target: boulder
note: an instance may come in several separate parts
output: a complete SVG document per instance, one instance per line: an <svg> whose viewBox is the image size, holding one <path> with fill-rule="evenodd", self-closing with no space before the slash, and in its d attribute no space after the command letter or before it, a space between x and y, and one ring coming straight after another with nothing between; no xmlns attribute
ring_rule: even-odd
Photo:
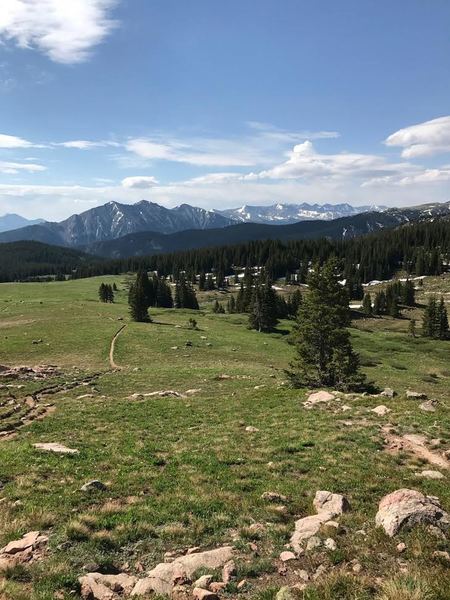
<svg viewBox="0 0 450 600"><path fill-rule="evenodd" d="M427 412L435 412L436 410L436 402L432 400L427 400L419 405L420 410Z"/></svg>
<svg viewBox="0 0 450 600"><path fill-rule="evenodd" d="M101 573L93 572L79 578L79 582L81 586L81 595L83 599L90 600L115 600L129 595L132 591L136 583L137 578L124 573L113 575L106 575Z"/></svg>
<svg viewBox="0 0 450 600"><path fill-rule="evenodd" d="M380 405L370 410L372 412L379 416L384 416L390 412L391 412L391 409L384 405Z"/></svg>
<svg viewBox="0 0 450 600"><path fill-rule="evenodd" d="M396 392L391 388L388 387L386 388L378 395L390 398L393 398L396 394Z"/></svg>
<svg viewBox="0 0 450 600"><path fill-rule="evenodd" d="M379 508L375 520L377 526L383 527L387 535L391 537L395 536L401 529L408 529L420 524L429 524L437 526L441 529L447 529L450 524L449 516L442 508L439 501L436 497L427 496L415 490L405 489L399 489L383 497L379 504Z"/></svg>
<svg viewBox="0 0 450 600"><path fill-rule="evenodd" d="M302 544L318 533L322 525L346 511L350 508L347 500L344 496L327 491L317 491L313 503L318 514L302 518L296 521L295 528L290 540L290 545L297 554L303 551Z"/></svg>
<svg viewBox="0 0 450 600"><path fill-rule="evenodd" d="M41 535L39 531L31 531L18 540L11 541L7 545L0 549L0 570L2 570L13 567L18 564L32 561L42 557L48 542L48 536Z"/></svg>
<svg viewBox="0 0 450 600"><path fill-rule="evenodd" d="M254 433L259 432L259 429L253 426L247 426L246 428L245 426L245 431L249 433Z"/></svg>
<svg viewBox="0 0 450 600"><path fill-rule="evenodd" d="M349 510L350 506L346 498L342 495L332 493L328 491L317 491L313 503L314 507L319 514L325 512L330 515L327 520L329 520Z"/></svg>
<svg viewBox="0 0 450 600"><path fill-rule="evenodd" d="M197 600L219 600L219 598L217 594L211 591L197 587L193 589L193 598Z"/></svg>
<svg viewBox="0 0 450 600"><path fill-rule="evenodd" d="M323 391L316 392L309 395L307 399L302 405L306 408L312 408L318 404L325 403L335 400L335 395L329 392L322 390Z"/></svg>
<svg viewBox="0 0 450 600"><path fill-rule="evenodd" d="M226 562L227 563L223 566L222 573L222 581L227 584L231 581L231 579L235 576L237 571L235 563L232 559Z"/></svg>
<svg viewBox="0 0 450 600"><path fill-rule="evenodd" d="M325 548L328 550L332 551L336 550L337 546L337 545L334 539L332 538L327 538L324 543Z"/></svg>
<svg viewBox="0 0 450 600"><path fill-rule="evenodd" d="M421 400L421 399L425 400L427 399L427 395L423 393L419 392L412 391L407 389L406 394L407 399Z"/></svg>
<svg viewBox="0 0 450 600"><path fill-rule="evenodd" d="M160 563L148 573L146 578L139 580L136 584L131 594L133 596L145 595L154 592L157 594L170 596L175 585L187 580L198 570L203 568L208 569L215 569L223 567L233 556L233 548L229 546L225 546L213 550L185 555L177 558L171 563Z"/></svg>
<svg viewBox="0 0 450 600"><path fill-rule="evenodd" d="M280 554L279 558L282 562L286 562L297 559L296 558L296 556L293 552L289 551L284 551Z"/></svg>
<svg viewBox="0 0 450 600"><path fill-rule="evenodd" d="M107 490L107 486L100 481L98 480L91 480L83 485L80 489L80 490L84 492L88 492L96 490L101 491L105 491Z"/></svg>
<svg viewBox="0 0 450 600"><path fill-rule="evenodd" d="M212 581L214 576L210 575L203 575L194 582L194 587L198 588L207 589Z"/></svg>

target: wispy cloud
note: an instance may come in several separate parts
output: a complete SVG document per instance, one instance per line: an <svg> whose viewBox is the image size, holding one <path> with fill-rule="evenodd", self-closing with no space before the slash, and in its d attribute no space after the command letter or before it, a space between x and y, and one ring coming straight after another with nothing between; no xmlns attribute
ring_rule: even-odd
<svg viewBox="0 0 450 600"><path fill-rule="evenodd" d="M67 64L83 62L89 57L93 47L101 43L117 24L109 15L112 8L117 4L117 0L3 0L0 12L0 41L11 42L23 49L35 49L47 55L52 61Z"/></svg>
<svg viewBox="0 0 450 600"><path fill-rule="evenodd" d="M111 141L100 141L78 140L72 140L70 141L63 142L52 144L55 146L63 146L61 147L83 150L87 150L104 147L117 147L121 145L117 142Z"/></svg>
<svg viewBox="0 0 450 600"><path fill-rule="evenodd" d="M0 173L7 174L17 174L22 171L30 173L35 173L45 171L46 167L42 165L33 163L20 163L14 162L0 161Z"/></svg>
<svg viewBox="0 0 450 600"><path fill-rule="evenodd" d="M0 148L5 149L9 149L28 148L36 146L31 142L27 140L20 137L4 134L0 134Z"/></svg>
<svg viewBox="0 0 450 600"><path fill-rule="evenodd" d="M445 116L401 129L390 135L385 141L386 146L403 147L402 154L403 158L413 158L448 153L450 152L450 116Z"/></svg>

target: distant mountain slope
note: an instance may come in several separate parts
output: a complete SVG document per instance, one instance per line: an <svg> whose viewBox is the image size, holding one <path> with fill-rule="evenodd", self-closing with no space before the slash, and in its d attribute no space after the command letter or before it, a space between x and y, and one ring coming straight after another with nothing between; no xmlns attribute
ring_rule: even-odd
<svg viewBox="0 0 450 600"><path fill-rule="evenodd" d="M23 217L15 213L11 213L0 216L0 233L40 223L44 222L42 219L30 220Z"/></svg>
<svg viewBox="0 0 450 600"><path fill-rule="evenodd" d="M0 244L0 281L7 281L19 279L32 273L34 276L55 274L59 272L68 273L79 266L97 262L102 259L90 256L78 250L49 245L38 242L30 241L19 241L21 242L5 243Z"/></svg>
<svg viewBox="0 0 450 600"><path fill-rule="evenodd" d="M80 214L74 215L59 223L49 222L0 233L0 242L8 242L24 240L40 241L44 243L65 246L81 246L95 242L119 238L125 235L141 231L152 231L160 233L173 233L187 229L200 229L224 227L233 224L232 220L218 213L184 204L172 209L168 209L157 204L143 200L133 205L110 202L102 206L91 209Z"/></svg>
<svg viewBox="0 0 450 600"><path fill-rule="evenodd" d="M369 212L380 212L388 208L383 206L352 206L348 204L310 204L306 203L298 204L282 204L278 203L270 206L257 206L245 205L239 208L223 210L217 212L238 222L250 222L266 224L290 224L305 220L331 220L343 217Z"/></svg>
<svg viewBox="0 0 450 600"><path fill-rule="evenodd" d="M323 237L328 237L332 239L348 239L385 228L392 228L413 219L413 215L382 213L368 213L329 221L304 221L299 223L287 225L270 225L251 223L245 223L234 225L224 228L199 231L195 230L188 230L172 234L166 235L155 232L142 232L125 236L117 240L98 242L85 247L89 253L105 257L115 258L150 255L211 246L230 245L254 240L273 239L284 241L299 239L311 239Z"/></svg>

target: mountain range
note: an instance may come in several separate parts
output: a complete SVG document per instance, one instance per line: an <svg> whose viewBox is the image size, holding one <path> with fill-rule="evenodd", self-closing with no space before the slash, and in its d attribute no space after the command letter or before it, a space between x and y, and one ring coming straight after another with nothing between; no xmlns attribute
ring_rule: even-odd
<svg viewBox="0 0 450 600"><path fill-rule="evenodd" d="M450 214L450 203L430 204L403 209L368 206L353 207L347 204L334 205L280 204L265 207L257 206L244 206L239 209L217 211L207 210L185 204L169 209L148 201L143 200L133 205L110 202L59 222L42 222L0 233L0 242L35 241L47 244L79 249L100 256L115 258L168 252L186 249L217 245L224 245L264 239L279 239L285 241L290 239L328 237L332 239L346 239L406 223Z"/></svg>
<svg viewBox="0 0 450 600"><path fill-rule="evenodd" d="M30 221L18 215L6 215L0 218L0 242L8 242L26 240L39 241L44 243L72 247L83 246L102 241L117 239L129 234L145 231L164 234L172 234L184 230L197 229L201 230L223 228L237 223L290 224L305 220L329 220L371 211L384 210L385 207L373 207L369 206L353 207L348 204L326 205L312 204L276 204L269 206L253 206L245 205L239 209L217 210L207 210L185 204L169 209L152 202L143 200L133 205L111 202L72 216L60 222Z"/></svg>
<svg viewBox="0 0 450 600"><path fill-rule="evenodd" d="M249 222L267 224L291 224L306 220L331 220L367 212L380 212L388 208L384 206L352 206L346 203L340 204L310 204L306 203L298 204L283 204L279 203L268 206L261 206L245 205L239 208L217 211L221 214L237 222Z"/></svg>

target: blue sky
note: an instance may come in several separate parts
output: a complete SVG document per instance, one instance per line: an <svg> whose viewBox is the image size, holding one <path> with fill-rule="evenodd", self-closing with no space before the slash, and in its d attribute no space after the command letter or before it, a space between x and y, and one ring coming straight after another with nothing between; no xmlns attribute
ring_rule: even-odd
<svg viewBox="0 0 450 600"><path fill-rule="evenodd" d="M210 209L279 202L349 202L353 204L408 205L450 199L450 3L446 0L259 0L70 0L2 0L0 7L0 213L17 212L35 218L59 219L111 200L134 202L144 198L169 206L187 202Z"/></svg>

